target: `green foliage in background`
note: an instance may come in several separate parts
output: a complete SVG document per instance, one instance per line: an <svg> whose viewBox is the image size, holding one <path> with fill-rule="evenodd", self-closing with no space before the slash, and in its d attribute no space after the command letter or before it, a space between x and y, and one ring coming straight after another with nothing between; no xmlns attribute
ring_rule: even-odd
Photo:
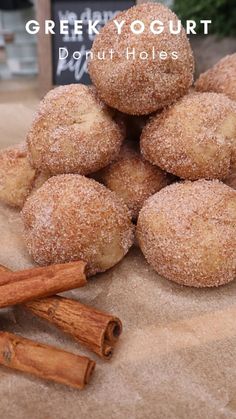
<svg viewBox="0 0 236 419"><path fill-rule="evenodd" d="M195 20L198 23L202 19L210 19L212 22L210 26L209 25L210 33L214 33L223 36L236 36L236 0L175 0L174 5L174 11L183 22L189 19ZM202 25L199 25L199 28L202 28Z"/></svg>

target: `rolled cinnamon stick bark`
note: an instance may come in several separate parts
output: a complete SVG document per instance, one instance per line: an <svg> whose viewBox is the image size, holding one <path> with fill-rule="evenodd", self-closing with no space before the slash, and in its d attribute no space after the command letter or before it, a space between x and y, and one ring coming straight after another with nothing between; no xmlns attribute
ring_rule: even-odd
<svg viewBox="0 0 236 419"><path fill-rule="evenodd" d="M64 264L52 265L44 267L34 268L16 272L12 272L3 267L0 270L0 308L18 304L35 299L52 295L65 291L83 286L87 283L85 273L86 262L81 261Z"/></svg>
<svg viewBox="0 0 236 419"><path fill-rule="evenodd" d="M32 374L43 379L49 380L64 384L75 388L82 389L89 381L92 373L95 367L95 362L86 357L79 356L59 349L51 346L41 344L25 338L6 332L0 332L0 364L15 370Z"/></svg>
<svg viewBox="0 0 236 419"><path fill-rule="evenodd" d="M57 296L47 298L46 299L34 300L24 304L23 306L39 317L43 318L52 324L57 326L65 332L69 334L75 339L86 346L90 350L94 352L104 359L111 359L115 344L122 331L122 323L117 317L83 304L77 301ZM0 264L0 273L3 272L10 271L5 267Z"/></svg>
<svg viewBox="0 0 236 419"><path fill-rule="evenodd" d="M33 313L38 316L57 326L89 349L105 359L109 359L112 355L115 344L122 331L122 323L117 317L80 303L81 302L58 296L32 301L23 305Z"/></svg>

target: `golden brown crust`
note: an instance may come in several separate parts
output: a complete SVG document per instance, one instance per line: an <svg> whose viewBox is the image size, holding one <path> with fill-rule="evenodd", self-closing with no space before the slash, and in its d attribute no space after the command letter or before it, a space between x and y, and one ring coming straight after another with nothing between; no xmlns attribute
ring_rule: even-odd
<svg viewBox="0 0 236 419"><path fill-rule="evenodd" d="M182 99L160 114L153 117L143 130L141 138L141 151L144 157L152 163L157 165L168 172L185 179L195 180L200 178L213 179L215 178L222 179L228 175L233 158L234 148L236 151L236 103L227 98L225 95L213 93L191 93L182 98Z"/></svg>
<svg viewBox="0 0 236 419"><path fill-rule="evenodd" d="M158 273L164 277L180 284L197 287L207 287L218 286L232 281L236 275L236 191L218 181L199 180L195 182L176 183L165 188L147 200L139 215L137 233L140 246L147 260Z"/></svg>
<svg viewBox="0 0 236 419"><path fill-rule="evenodd" d="M21 209L29 195L38 189L50 176L50 175L39 171L33 168L29 158L26 144L22 143L0 151L0 201L5 204L14 207Z"/></svg>
<svg viewBox="0 0 236 419"><path fill-rule="evenodd" d="M0 151L0 201L10 206L22 208L22 207L34 184L36 173L35 169L32 168L28 159L26 146L23 144L11 147Z"/></svg>
<svg viewBox="0 0 236 419"><path fill-rule="evenodd" d="M117 21L126 21L119 36L113 21L109 21L95 39L92 49L93 57L89 64L89 71L91 78L97 89L99 95L108 105L128 114L135 115L142 115L149 114L172 103L185 94L193 82L194 61L190 45L183 27L179 35L172 35L167 27L169 20L177 21L176 15L163 5L149 3L135 6L115 16ZM125 53L127 46L131 52L134 48L137 54L144 51L149 53L149 57L146 61L138 58L134 60L127 60ZM152 34L149 29L151 22L156 19L161 20L165 28L164 33L157 35ZM141 20L145 25L145 31L138 35L131 33L130 24L136 20ZM153 47L157 52L166 51L168 58L164 60L157 58L153 59L151 55ZM105 60L98 60L99 50L107 54ZM178 54L178 59L172 59L170 55L175 50ZM112 61L108 55L111 48L115 52Z"/></svg>
<svg viewBox="0 0 236 419"><path fill-rule="evenodd" d="M116 193L125 203L131 211L133 219L137 218L139 212L147 198L167 185L168 181L166 173L157 167L144 160L141 155L130 147L126 145L122 147L122 149L118 159L99 173L99 178L105 186Z"/></svg>
<svg viewBox="0 0 236 419"><path fill-rule="evenodd" d="M109 164L118 153L125 134L113 118L113 113L97 96L93 88L79 84L71 84L73 85L61 86L49 92L40 104L38 112L35 118L27 139L29 151L32 163L35 168L52 174L69 173L73 173L88 174L96 171Z"/></svg>
<svg viewBox="0 0 236 419"><path fill-rule="evenodd" d="M35 261L41 265L60 263L82 259L88 263L88 271L90 275L104 271L119 262L127 252L133 241L133 227L128 209L118 197L104 186L94 180L78 175L60 175L49 179L41 188L28 198L22 212L26 242L29 252Z"/></svg>
<svg viewBox="0 0 236 419"><path fill-rule="evenodd" d="M223 93L233 100L236 100L236 53L225 56L211 68L205 72L201 74L195 84L196 91L206 92L210 92Z"/></svg>

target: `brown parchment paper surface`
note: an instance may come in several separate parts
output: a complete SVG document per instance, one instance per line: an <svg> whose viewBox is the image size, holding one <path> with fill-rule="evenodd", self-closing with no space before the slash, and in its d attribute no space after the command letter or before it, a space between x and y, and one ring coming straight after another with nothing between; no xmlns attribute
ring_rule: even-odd
<svg viewBox="0 0 236 419"><path fill-rule="evenodd" d="M27 376L0 366L0 419L68 419L147 418L151 419L164 418L236 418L236 281L218 289L197 290L179 286L159 277L147 264L137 248L133 248L120 264L109 271L90 280L87 287L69 292L64 294L86 303L115 314L122 319L124 327L122 336L111 361L107 362L101 360L58 330L17 307L0 311L0 329L9 331L77 353L86 354L97 361L97 366L91 382L82 392ZM19 212L0 205L0 263L14 270L31 266L32 262L27 254L22 237L22 227ZM22 141L32 117L32 112L19 106L15 117L14 104L10 104L6 110L1 104L0 125L0 148Z"/></svg>

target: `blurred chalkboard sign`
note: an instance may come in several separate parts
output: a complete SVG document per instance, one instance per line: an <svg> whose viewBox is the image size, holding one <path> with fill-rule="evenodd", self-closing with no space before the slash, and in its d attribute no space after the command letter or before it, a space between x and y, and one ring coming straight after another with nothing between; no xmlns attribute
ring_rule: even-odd
<svg viewBox="0 0 236 419"><path fill-rule="evenodd" d="M91 83L87 72L85 56L86 51L91 49L95 35L89 35L87 29L86 23L90 20L94 21L98 19L101 23L97 25L97 29L105 24L116 15L118 11L126 9L134 5L134 1L127 0L113 1L109 0L89 1L74 1L52 0L52 18L56 23L56 31L57 35L53 36L52 42L53 62L53 81L55 85L65 84L78 82L87 83ZM60 35L57 30L59 21L65 19L71 23L69 27L70 35ZM73 26L74 20L83 20L84 26L83 35L74 35ZM73 59L73 51L78 51L81 55L81 59ZM59 55L58 50L63 47L62 56L69 56L64 59L59 59Z"/></svg>
<svg viewBox="0 0 236 419"><path fill-rule="evenodd" d="M74 35L73 28L73 20L83 20L85 26L88 19L101 21L101 27L110 19L114 17L117 12L127 9L137 2L133 0L51 0L37 0L37 19L43 29L45 19L51 19L56 22L55 31L55 35L49 36L40 31L38 38L39 66L39 76L40 90L42 95L46 93L53 85L58 85L74 83L82 83L89 84L90 80L87 71L85 56L85 52L91 49L94 35L88 35L87 29L83 30L83 35ZM69 35L61 35L59 29L59 24L60 20L69 20ZM79 51L82 55L81 59L73 59L73 51ZM64 48L61 52L67 57L63 60L59 59L59 48ZM99 25L95 26L99 29Z"/></svg>

